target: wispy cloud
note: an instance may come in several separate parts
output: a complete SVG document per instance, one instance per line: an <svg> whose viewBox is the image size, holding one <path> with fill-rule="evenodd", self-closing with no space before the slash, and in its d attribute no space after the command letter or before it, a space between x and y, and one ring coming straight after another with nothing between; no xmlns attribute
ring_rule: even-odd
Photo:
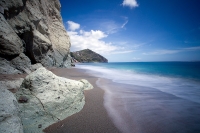
<svg viewBox="0 0 200 133"><path fill-rule="evenodd" d="M90 49L96 52L104 55L109 54L123 54L132 52L134 51L128 50L127 50L123 47L114 45L112 42L106 42L102 40L107 37L108 37L108 34L100 30L92 30L88 31L80 30L74 31L74 28L70 28L71 25L69 23L68 27L69 27L68 29L72 29L68 31L68 33L70 37L72 46L71 45L71 50L74 51L85 49L89 48ZM81 24L75 23L79 25Z"/></svg>
<svg viewBox="0 0 200 133"><path fill-rule="evenodd" d="M136 0L123 0L123 1L122 5L125 6L127 6L131 8L138 7L139 6Z"/></svg>
<svg viewBox="0 0 200 133"><path fill-rule="evenodd" d="M121 27L119 26L121 25L112 20L106 20L108 21L101 22L100 26L101 24L101 28L102 26L104 30L105 29L107 34L112 34L118 32Z"/></svg>
<svg viewBox="0 0 200 133"><path fill-rule="evenodd" d="M117 22L113 20L103 20L105 21L101 22L100 27L104 27L102 28L105 29L106 33L109 34L113 34L119 32L122 28L123 30L128 22L128 17L122 17L124 22L122 23Z"/></svg>
<svg viewBox="0 0 200 133"><path fill-rule="evenodd" d="M125 18L125 22L122 24L121 28L124 28L125 26L128 22L128 17L123 17Z"/></svg>
<svg viewBox="0 0 200 133"><path fill-rule="evenodd" d="M134 50L129 50L125 51L121 50L123 51L117 51L110 53L113 54L125 54L134 52Z"/></svg>
<svg viewBox="0 0 200 133"><path fill-rule="evenodd" d="M133 61L137 61L141 60L141 58L133 57L132 59Z"/></svg>
<svg viewBox="0 0 200 133"><path fill-rule="evenodd" d="M198 47L192 47L184 48L181 50L186 51L193 51L200 50L200 46L196 46Z"/></svg>
<svg viewBox="0 0 200 133"><path fill-rule="evenodd" d="M158 50L151 52L147 53L143 53L143 55L161 55L170 54L174 54L182 52L192 51L196 51L200 50L200 46L196 46L198 47L191 47L183 48L175 50L165 50L167 49L163 50Z"/></svg>
<svg viewBox="0 0 200 133"><path fill-rule="evenodd" d="M76 23L72 21L67 21L68 27L69 30L74 31L80 28L80 24Z"/></svg>

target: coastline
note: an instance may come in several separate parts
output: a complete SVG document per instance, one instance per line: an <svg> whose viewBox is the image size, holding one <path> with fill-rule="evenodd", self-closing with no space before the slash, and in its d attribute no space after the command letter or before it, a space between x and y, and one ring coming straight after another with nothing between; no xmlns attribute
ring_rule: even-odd
<svg viewBox="0 0 200 133"><path fill-rule="evenodd" d="M58 76L67 78L75 80L85 79L89 81L94 87L94 89L84 91L86 103L81 111L47 127L43 131L47 133L67 133L65 132L74 133L72 132L81 133L89 133L116 132L114 133L123 132L130 133L134 132L139 133L161 133L159 132L168 133L174 132L189 133L187 132L199 133L200 129L199 123L200 121L200 111L200 104L189 99L189 100L160 90L166 86L157 89L152 87L141 86L132 84L125 84L117 82L108 77L108 71L105 76L104 73L97 73L89 69L73 68L68 69L66 68L46 68L51 71ZM14 80L27 75L0 75L1 80ZM116 76L117 74L113 72L112 75Z"/></svg>
<svg viewBox="0 0 200 133"><path fill-rule="evenodd" d="M50 133L63 133L67 132L86 133L92 133L113 132L117 133L120 132L115 126L108 115L106 110L104 106L104 90L97 86L96 82L98 79L98 77L95 77L90 75L86 73L82 70L77 68L72 68L68 69L64 68L50 68L49 70L51 71L58 76L76 80L85 79L89 81L89 82L95 87L91 90L84 91L86 103L81 111L71 116L67 117L67 118L52 125L43 130L45 131L43 132Z"/></svg>

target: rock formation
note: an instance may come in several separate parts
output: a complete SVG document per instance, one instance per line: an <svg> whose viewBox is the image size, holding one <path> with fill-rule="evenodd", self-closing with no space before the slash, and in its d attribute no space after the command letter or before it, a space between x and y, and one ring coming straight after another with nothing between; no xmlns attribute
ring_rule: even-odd
<svg viewBox="0 0 200 133"><path fill-rule="evenodd" d="M87 80L83 80L77 81L64 78L56 76L51 72L42 67L41 67L27 76L24 80L19 90L16 94L17 99L19 103L20 111L21 109L20 115L23 124L24 132L42 132L43 129L50 125L71 115L75 113L80 111L83 107L85 103L85 99L83 91L94 88Z"/></svg>
<svg viewBox="0 0 200 133"><path fill-rule="evenodd" d="M20 117L19 116L19 111L18 103L16 99L12 93L6 89L1 86L0 87L0 133L23 133L23 129Z"/></svg>
<svg viewBox="0 0 200 133"><path fill-rule="evenodd" d="M24 79L23 78L19 78L21 79L6 81L0 81L0 87L4 89L6 89L14 93L18 91Z"/></svg>
<svg viewBox="0 0 200 133"><path fill-rule="evenodd" d="M7 59L1 64L11 67L13 71L2 70L0 66L0 72L9 73L17 73L24 72L29 73L30 64L40 63L44 66L66 67L70 66L69 58L70 58L69 52L70 48L70 41L66 31L63 25L62 20L60 13L60 4L59 0L0 0L0 55L1 59ZM24 67L24 61L27 62ZM14 59L15 61L9 62Z"/></svg>
<svg viewBox="0 0 200 133"><path fill-rule="evenodd" d="M72 58L70 55L70 40L63 25L60 13L60 8L61 8L59 0L0 0L0 74L18 74L25 73L29 74L26 78L13 81L0 81L0 132L5 133L40 133L44 128L81 110L85 104L84 90L92 89L94 87L86 80L77 81L59 77L44 68L43 66L48 67L70 67ZM12 93L11 92L15 93L15 97Z"/></svg>
<svg viewBox="0 0 200 133"><path fill-rule="evenodd" d="M84 49L84 50L73 52L70 53L72 58L73 58L74 62L77 62L75 61L84 63L89 62L100 62L107 63L108 61L106 58L93 51L89 49Z"/></svg>

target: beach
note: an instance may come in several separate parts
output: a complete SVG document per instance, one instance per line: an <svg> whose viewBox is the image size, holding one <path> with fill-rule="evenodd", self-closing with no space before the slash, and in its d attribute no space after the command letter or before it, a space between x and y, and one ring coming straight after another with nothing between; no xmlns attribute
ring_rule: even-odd
<svg viewBox="0 0 200 133"><path fill-rule="evenodd" d="M84 71L79 69L73 68L69 69L63 68L58 68L54 69L50 69L53 73L59 76L67 78L76 80L85 79L89 81L94 87L92 90L88 90L84 92L85 96L85 102L86 102L82 110L79 112L71 116L48 127L44 130L44 132L49 133L98 133L105 133L107 132L118 133L119 131L115 126L109 117L103 103L104 101L103 96L104 98L104 91L96 85L96 80L97 82L98 78L85 73Z"/></svg>
<svg viewBox="0 0 200 133"><path fill-rule="evenodd" d="M138 74L127 71L107 69L98 67L91 67L91 66L84 69L79 67L73 68L47 68L58 76L76 80L85 79L89 81L94 87L93 89L84 91L85 99L85 105L81 111L51 125L43 130L48 133L116 133L120 132L125 133L171 133L175 132L180 133L200 133L200 119L199 86L199 82L178 78L167 77ZM1 80L13 80L27 76L25 75L0 75Z"/></svg>

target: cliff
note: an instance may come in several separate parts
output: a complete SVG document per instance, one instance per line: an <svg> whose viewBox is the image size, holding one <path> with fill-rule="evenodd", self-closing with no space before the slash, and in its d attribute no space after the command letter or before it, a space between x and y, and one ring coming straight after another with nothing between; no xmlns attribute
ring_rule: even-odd
<svg viewBox="0 0 200 133"><path fill-rule="evenodd" d="M56 66L57 67L66 67L70 66L70 62L71 58L69 54L70 46L70 40L64 27L60 13L61 6L59 0L0 0L0 64L0 73L8 74L25 72L29 71L30 65L34 64L39 63L46 67ZM20 66L20 68L16 66Z"/></svg>
<svg viewBox="0 0 200 133"><path fill-rule="evenodd" d="M76 62L76 61L84 63L86 62L90 63L88 62L100 62L107 63L108 61L106 58L93 51L89 49L84 49L84 50L73 52L70 53L72 58L73 58L74 62Z"/></svg>
<svg viewBox="0 0 200 133"><path fill-rule="evenodd" d="M0 74L12 74L13 77L21 73L25 73L30 74L23 78L15 80L8 80L4 79L5 75L1 75L0 88L0 132L5 133L42 133L44 128L69 116L80 111L83 107L85 103L84 90L92 89L93 87L89 82L83 79L78 81L68 79L57 76L43 67L71 67L70 44L70 40L63 25L60 10L61 6L59 0L0 0Z"/></svg>

